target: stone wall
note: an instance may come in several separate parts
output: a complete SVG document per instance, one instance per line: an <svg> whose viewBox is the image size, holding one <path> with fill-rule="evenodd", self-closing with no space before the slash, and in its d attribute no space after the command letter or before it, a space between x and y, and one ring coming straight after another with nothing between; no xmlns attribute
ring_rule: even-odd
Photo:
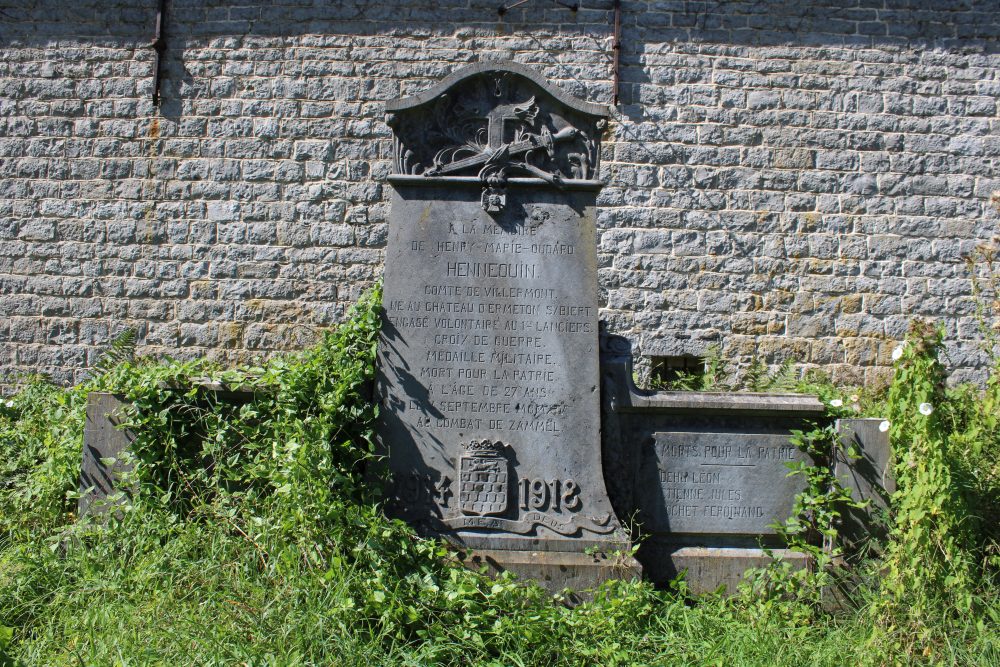
<svg viewBox="0 0 1000 667"><path fill-rule="evenodd" d="M612 17L610 0L584 0L576 13L545 0L534 0L497 20L498 0L347 2L332 0L169 0L161 107L152 105L156 1L0 0L0 366L9 384L16 373L44 371L60 382L79 381L117 331L135 326L144 352L182 356L209 355L230 363L308 343L318 327L331 325L382 272L390 130L383 123L383 101L421 91L464 63L508 58L532 66L576 96L598 103L611 102ZM966 256L995 234L998 217L988 198L1000 188L1000 14L989 0L622 1L621 101L605 144L599 235L603 316L644 355L700 354L716 342L728 358L824 366L842 381L875 381L913 316L944 317L956 377L975 377L983 371Z"/></svg>

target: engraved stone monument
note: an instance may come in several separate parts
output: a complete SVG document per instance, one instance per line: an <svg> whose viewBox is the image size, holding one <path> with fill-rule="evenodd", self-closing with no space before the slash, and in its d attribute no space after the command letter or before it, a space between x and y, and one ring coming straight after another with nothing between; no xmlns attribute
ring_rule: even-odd
<svg viewBox="0 0 1000 667"><path fill-rule="evenodd" d="M788 549L773 526L790 517L796 495L805 487L802 475L789 476L789 464L810 462L809 457L790 442L791 432L824 415L823 404L813 395L647 391L637 389L632 382L632 358L629 343L618 336L602 336L603 415L602 428L610 497L619 512L633 517L645 538L637 554L646 578L662 586L684 572L689 589L696 593L711 592L722 586L734 593L747 568L766 566L773 554L798 567L807 566L806 554Z"/></svg>
<svg viewBox="0 0 1000 667"><path fill-rule="evenodd" d="M391 477L386 510L412 523L426 534L445 538L494 566L550 582L551 588L597 582L614 574L594 553L624 550L630 544L606 493L601 459L595 206L600 143L608 112L605 107L583 102L552 86L532 70L512 63L481 63L458 72L419 96L392 101L385 106L394 141L390 226L384 283L384 317L375 390L382 405L378 435ZM632 559L618 560L627 564L624 576L637 575Z"/></svg>

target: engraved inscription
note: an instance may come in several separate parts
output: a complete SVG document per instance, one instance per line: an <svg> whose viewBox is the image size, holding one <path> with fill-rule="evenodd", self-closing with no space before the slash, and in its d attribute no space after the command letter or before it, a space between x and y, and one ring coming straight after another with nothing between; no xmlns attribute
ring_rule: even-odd
<svg viewBox="0 0 1000 667"><path fill-rule="evenodd" d="M522 509L546 510L550 509L557 512L564 510L573 511L579 510L581 506L579 497L580 489L576 482L571 479L562 480L558 479L545 480L540 478L529 479L525 477L520 480L519 488L521 500L520 505Z"/></svg>
<svg viewBox="0 0 1000 667"><path fill-rule="evenodd" d="M779 434L757 434L661 432L654 434L654 442L644 455L642 482L639 489L645 514L652 530L668 530L674 533L711 533L774 534L769 524L784 520L789 515L794 495L804 484L799 478L788 478L788 462L805 460L805 455L789 443L788 436Z"/></svg>
<svg viewBox="0 0 1000 667"><path fill-rule="evenodd" d="M398 474L393 477L392 497L405 506L416 506L436 503L445 509L449 508L452 495L451 487L452 481L448 476L437 482L429 475L412 472L408 474Z"/></svg>
<svg viewBox="0 0 1000 667"><path fill-rule="evenodd" d="M561 358L550 351L552 334L594 334L597 308L590 304L559 303L560 292L557 288L480 283L478 279L507 279L531 281L536 275L537 261L479 262L445 260L443 280L421 286L423 299L394 299L386 301L387 320L399 329L430 329L429 344L417 376L428 383L424 401L411 404L412 409L443 413L438 419L423 422L440 428L462 431L484 427L494 432L560 433L565 404L540 402L548 396L546 384L557 382L565 375L560 370ZM573 255L576 245L569 241L528 243L474 240L487 234L485 226L470 224L461 228L471 239L434 241L428 245L443 253L471 254L481 251L518 257L555 252ZM428 242L410 243L410 254L424 255ZM513 418L483 421L479 415L508 416Z"/></svg>

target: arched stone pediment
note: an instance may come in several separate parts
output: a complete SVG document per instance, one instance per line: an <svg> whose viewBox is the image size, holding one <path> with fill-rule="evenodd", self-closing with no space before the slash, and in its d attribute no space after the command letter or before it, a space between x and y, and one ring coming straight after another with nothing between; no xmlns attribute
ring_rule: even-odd
<svg viewBox="0 0 1000 667"><path fill-rule="evenodd" d="M608 107L583 101L548 83L540 74L525 66L508 62L483 62L460 70L420 95L391 101L386 105L387 121L394 131L393 175L431 178L478 177L484 184L483 206L488 210L495 206L510 177L538 179L559 187L577 182L594 180L598 172L601 136L607 124Z"/></svg>

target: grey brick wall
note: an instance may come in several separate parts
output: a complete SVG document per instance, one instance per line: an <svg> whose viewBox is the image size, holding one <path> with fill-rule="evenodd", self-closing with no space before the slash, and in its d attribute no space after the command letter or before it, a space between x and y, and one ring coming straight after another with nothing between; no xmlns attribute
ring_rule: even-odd
<svg viewBox="0 0 1000 667"><path fill-rule="evenodd" d="M309 343L317 327L330 326L381 272L387 212L388 130L382 122L384 100L421 91L465 62L506 58L530 65L583 99L607 104L611 98L611 1L586 0L575 14L546 0L535 0L497 20L497 0L350 2L331 0L169 0L162 106L152 106L154 1L0 0L0 371L8 384L17 373L43 371L62 383L80 380L116 331L135 326L145 352L179 356L208 355L231 363ZM994 0L624 1L621 102L604 155L599 238L603 316L645 355L699 354L715 342L727 357L827 367L841 381L876 381L912 316L942 317L948 329L950 360L961 378L981 375L971 282L964 257L995 235L998 217L988 200L1000 187L1000 13Z"/></svg>

